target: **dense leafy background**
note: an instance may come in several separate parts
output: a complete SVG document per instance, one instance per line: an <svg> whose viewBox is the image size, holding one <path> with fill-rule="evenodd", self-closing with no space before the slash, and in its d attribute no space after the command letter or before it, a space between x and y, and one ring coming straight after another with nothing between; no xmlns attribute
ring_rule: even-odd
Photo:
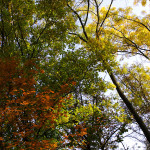
<svg viewBox="0 0 150 150"><path fill-rule="evenodd" d="M0 45L0 112L0 146L2 150L9 149L72 149L77 148L85 150L99 149L103 150L108 149L116 149L119 143L123 144L124 134L129 130L134 132L140 130L140 134L144 137L142 141L148 149L149 143L148 141L149 133L145 134L144 129L138 126L142 120L146 130L149 130L149 118L150 108L149 104L150 86L149 67L145 66L141 60L149 61L150 53L150 29L149 14L145 15L141 18L133 14L131 8L118 8L111 7L112 1L108 7L101 7L102 0L85 0L81 1L65 0L0 0ZM136 56L140 61L132 64L124 64L125 59L131 59ZM147 0L135 0L135 4L141 3L145 7ZM141 119L139 122L132 111L133 109ZM126 103L123 98L126 97L127 101L132 106L131 110ZM133 124L135 128L131 128Z"/></svg>

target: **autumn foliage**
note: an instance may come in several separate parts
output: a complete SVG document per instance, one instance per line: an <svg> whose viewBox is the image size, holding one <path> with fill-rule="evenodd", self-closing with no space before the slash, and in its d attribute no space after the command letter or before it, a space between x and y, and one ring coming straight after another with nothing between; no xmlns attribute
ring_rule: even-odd
<svg viewBox="0 0 150 150"><path fill-rule="evenodd" d="M44 70L36 69L36 65L32 60L24 62L26 63L21 63L18 59L14 58L10 58L8 59L0 60L0 94L1 92L0 99L0 109L1 113L0 126L0 137L1 145L2 149L10 149L16 147L20 149L56 149L58 142L55 138L47 138L45 133L51 130L55 130L57 124L56 120L65 114L61 113L61 109L64 103L65 103L65 99L69 99L69 97L65 98L61 96L69 91L69 84L65 84L61 87L60 91L56 92L52 91L46 87L41 87L41 90L37 89L38 82L36 80L36 76L40 73L44 73Z"/></svg>

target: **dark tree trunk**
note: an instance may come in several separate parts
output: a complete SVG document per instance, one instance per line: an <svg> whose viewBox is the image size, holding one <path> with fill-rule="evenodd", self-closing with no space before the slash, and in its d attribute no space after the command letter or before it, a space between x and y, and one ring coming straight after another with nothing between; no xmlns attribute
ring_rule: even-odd
<svg viewBox="0 0 150 150"><path fill-rule="evenodd" d="M109 74L111 79L116 87L116 89L119 95L122 99L123 101L126 105L129 110L134 117L134 118L142 130L145 136L149 142L150 144L150 133L148 129L144 123L141 117L139 116L129 100L128 99L124 94L117 82L115 77L112 72L110 73Z"/></svg>

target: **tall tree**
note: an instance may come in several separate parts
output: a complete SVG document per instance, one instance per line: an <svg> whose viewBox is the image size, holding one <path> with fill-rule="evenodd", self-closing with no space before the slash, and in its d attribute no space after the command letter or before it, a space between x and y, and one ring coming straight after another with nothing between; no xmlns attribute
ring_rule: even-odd
<svg viewBox="0 0 150 150"><path fill-rule="evenodd" d="M148 100L149 96L148 85L145 80L148 79L148 74L149 68L145 68L141 65L125 66L121 67L120 62L116 61L119 54L129 57L137 55L141 56L149 61L149 21L149 15L142 18L133 15L130 8L122 9L112 8L112 0L108 8L102 7L103 0L82 0L84 1L58 0L38 0L34 1L30 0L0 0L1 18L0 29L1 33L0 40L1 44L0 51L1 74L0 72L1 98L1 117L0 140L1 147L12 149L16 148L33 149L37 148L42 149L55 149L72 148L93 149L98 148L102 149L115 148L119 142L123 141L123 133L127 131L127 124L131 122L132 114L149 141L148 121L142 119L148 119L147 114L149 113ZM106 93L116 88L120 97ZM105 73L110 76L113 83L110 83L102 77ZM136 3L141 2L144 6L146 1L136 1ZM130 110L131 118L127 110L128 108ZM10 57L15 55L15 58ZM141 110L143 107L145 111Z"/></svg>
<svg viewBox="0 0 150 150"><path fill-rule="evenodd" d="M139 26L140 30L144 30L144 34L149 37L149 28L147 24L148 23L143 23L138 17L138 21L134 15L134 19L130 18L129 11L130 13L130 9L121 9L118 11L113 8L112 10L111 8L113 1L114 0L111 0L111 2L108 8L109 9L102 8L100 11L100 6L103 1L92 0L94 1L86 0L88 1L83 1L79 3L78 8L74 7L71 7L68 2L68 6L77 17L79 21L82 31L83 32L69 33L78 36L81 40L83 44L83 45L88 51L92 51L96 53L97 57L103 68L103 70L107 71L112 81L116 87L116 89L120 97L126 105L131 114L135 117L134 118L142 130L145 136L150 143L150 133L144 122L142 118L135 109L133 105L129 99L124 93L114 74L115 71L114 66L115 59L115 55L120 49L119 49L121 44L121 49L127 48L122 44L127 43L128 49L126 49L126 51L131 50L130 49L135 51L135 54L139 54L138 53L148 59L149 59L149 57L146 52L150 50L148 48L150 43L146 41L142 44L140 35L138 39L139 43L135 43L133 39L128 36L130 35L127 35L132 33L128 27L132 30L133 28L133 36L134 34L134 29L137 33ZM123 22L119 23L119 27L118 25L118 21L116 21L114 25L113 22L115 18L115 16L119 17L120 16L122 18ZM93 23L89 23L89 27L87 24L87 21L90 15L93 19ZM136 24L136 28L134 28L129 24ZM109 33L112 29L115 29L110 33L112 34L107 34L107 29ZM118 26L119 28L118 30L116 27L113 26ZM145 19L143 18L144 21L146 21L146 17ZM118 42L121 40L121 43ZM130 22L128 21L126 20L130 20Z"/></svg>

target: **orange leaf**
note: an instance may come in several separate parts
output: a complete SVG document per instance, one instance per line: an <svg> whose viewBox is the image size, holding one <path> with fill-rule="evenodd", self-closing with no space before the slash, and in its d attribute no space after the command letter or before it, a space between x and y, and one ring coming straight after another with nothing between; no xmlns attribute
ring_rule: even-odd
<svg viewBox="0 0 150 150"><path fill-rule="evenodd" d="M4 138L0 137L0 141L4 140L2 139Z"/></svg>

